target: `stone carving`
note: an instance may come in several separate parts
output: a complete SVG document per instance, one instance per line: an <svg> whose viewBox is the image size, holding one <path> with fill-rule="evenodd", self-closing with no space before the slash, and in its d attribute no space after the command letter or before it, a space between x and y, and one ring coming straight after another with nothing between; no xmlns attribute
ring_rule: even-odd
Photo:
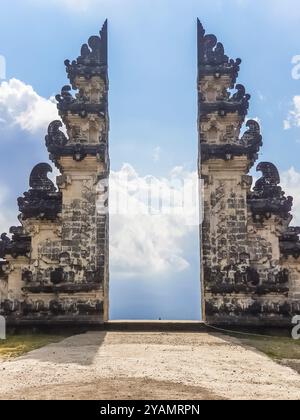
<svg viewBox="0 0 300 420"><path fill-rule="evenodd" d="M51 274L51 281L54 285L58 285L59 284L64 283L64 279L65 279L64 275L64 271L62 267L55 269Z"/></svg>
<svg viewBox="0 0 300 420"><path fill-rule="evenodd" d="M98 156L102 162L107 162L107 157L108 153L107 144L103 142L99 144L95 145L76 143L70 143L67 137L60 129L62 125L61 121L53 121L49 126L48 130L48 134L46 137L46 146L50 154L50 158L60 170L59 158L62 156L72 156L74 160L79 162L85 159L85 157L89 155L94 156Z"/></svg>
<svg viewBox="0 0 300 420"><path fill-rule="evenodd" d="M223 94L221 98L217 98L217 101L213 102L209 101L203 101L203 95L199 95L199 99L201 104L200 108L200 112L201 116L205 116L217 112L220 117L224 117L228 114L235 112L237 112L240 117L246 117L249 107L249 101L251 97L249 94L247 94L244 86L240 84L236 85L237 92L230 97L229 98L229 94Z"/></svg>
<svg viewBox="0 0 300 420"><path fill-rule="evenodd" d="M8 249L11 243L11 239L7 236L7 233L3 233L1 236L0 247L0 258L4 258L7 253L8 253Z"/></svg>
<svg viewBox="0 0 300 420"><path fill-rule="evenodd" d="M203 41L202 44L203 47L201 51L202 55L203 63L208 64L217 65L226 63L227 65L229 62L229 58L225 54L224 47L222 43L218 42L216 35L205 35L205 31L203 27L199 21L199 37L202 32Z"/></svg>
<svg viewBox="0 0 300 420"><path fill-rule="evenodd" d="M242 102L246 101L249 106L249 100L251 99L251 95L247 94L246 95L246 90L243 84L237 84L236 87L237 92L231 96L233 97L230 98L230 102Z"/></svg>
<svg viewBox="0 0 300 420"><path fill-rule="evenodd" d="M56 95L56 99L60 107L60 105L62 105L66 106L71 104L75 102L76 101L75 98L74 99L71 93L70 93L72 90L71 86L67 85L65 85L62 89L60 95Z"/></svg>
<svg viewBox="0 0 300 420"><path fill-rule="evenodd" d="M257 220L263 221L264 218L269 218L273 215L278 215L285 219L289 219L293 204L293 197L286 197L284 192L280 186L280 179L279 172L273 163L263 162L257 166L257 171L261 171L263 175L256 183L253 191L249 195L249 202L252 211L253 217Z"/></svg>
<svg viewBox="0 0 300 420"><path fill-rule="evenodd" d="M227 161L232 160L234 156L247 156L250 164L249 168L253 165L258 156L258 153L263 144L262 139L260 132L260 126L256 121L252 120L248 120L246 124L248 130L243 134L242 138L238 140L238 144L234 141L234 137L228 139L230 140L223 145L208 144L202 143L201 148L201 159L203 163L213 157ZM203 125L207 124L205 121ZM216 125L215 127L219 129Z"/></svg>
<svg viewBox="0 0 300 420"><path fill-rule="evenodd" d="M54 184L48 177L48 173L52 173L53 172L52 168L49 164L45 163L41 163L37 165L33 168L33 169L30 176L29 184L32 190L36 190L53 192L56 191L55 185Z"/></svg>
<svg viewBox="0 0 300 420"><path fill-rule="evenodd" d="M225 53L223 44L218 41L215 35L210 35L206 34L202 24L198 18L198 59L199 73L203 75L212 75L218 78L223 74L229 74L232 78L232 82L231 87L233 88L236 82L236 81L242 60L238 58L239 59L234 60L229 58Z"/></svg>
<svg viewBox="0 0 300 420"><path fill-rule="evenodd" d="M58 147L62 147L68 144L68 140L65 134L59 129L63 127L63 126L62 122L58 120L51 122L48 128L48 134L46 137L46 146L48 149L49 153L52 153L52 149L53 150Z"/></svg>
<svg viewBox="0 0 300 420"><path fill-rule="evenodd" d="M4 260L0 260L0 279L3 280L7 280L7 275L6 270L7 262ZM1 301L0 304L1 306ZM1 249L0 251L1 253Z"/></svg>
<svg viewBox="0 0 300 420"><path fill-rule="evenodd" d="M238 298L234 299L227 299L217 304L215 300L208 301L206 307L207 315L215 318L219 320L226 319L227 316L230 323L230 318L247 317L262 318L269 315L278 316L277 320L273 323L270 321L270 326L277 327L281 325L278 321L279 318L288 317L293 313L293 305L287 301L281 303L275 302L271 302L265 303L254 299L250 302L246 301L244 305Z"/></svg>
<svg viewBox="0 0 300 420"><path fill-rule="evenodd" d="M246 126L248 129L243 135L241 139L241 143L246 146L254 145L258 148L257 153L262 145L262 138L261 133L260 126L258 122L254 120L248 120L246 124Z"/></svg>
<svg viewBox="0 0 300 420"><path fill-rule="evenodd" d="M72 89L69 85L63 87L60 95L56 95L57 105L60 116L65 120L68 113L77 114L82 118L86 118L89 114L95 114L101 117L105 117L106 107L106 98L103 98L103 102L102 100L101 103L91 103L89 97L85 96L82 90L80 90L76 97L73 97L71 93Z"/></svg>
<svg viewBox="0 0 300 420"><path fill-rule="evenodd" d="M60 192L57 192L55 187L52 181L48 179L48 173L53 171L50 165L46 163L41 163L34 168L30 176L30 185L31 189L27 192L24 193L24 197L20 197L18 200L19 209L23 220L34 218L53 220L57 219L59 213L61 213L62 207L62 196Z"/></svg>
<svg viewBox="0 0 300 420"><path fill-rule="evenodd" d="M0 258L4 258L8 256L12 256L13 258L17 258L20 256L28 256L31 250L31 239L28 235L24 233L23 227L11 227L10 232L12 235L12 239L9 238L6 233L1 235L0 248Z"/></svg>
<svg viewBox="0 0 300 420"><path fill-rule="evenodd" d="M107 78L107 20L100 32L100 36L94 36L89 39L88 44L84 44L81 49L81 55L75 60L71 62L67 59L65 62L67 73L73 87L76 88L76 78L81 76L88 80L95 76L99 76Z"/></svg>
<svg viewBox="0 0 300 420"><path fill-rule="evenodd" d="M263 196L266 194L270 194L270 188L272 191L272 193L276 195L281 194L281 188L277 187L280 183L280 178L279 173L275 165L271 163L264 162L257 165L257 171L261 171L263 175L256 183L255 188L254 186L254 191Z"/></svg>
<svg viewBox="0 0 300 420"><path fill-rule="evenodd" d="M281 236L280 241L280 249L282 254L286 259L290 256L292 256L296 260L300 258L300 242L299 238L300 232L300 227L289 227L287 231Z"/></svg>

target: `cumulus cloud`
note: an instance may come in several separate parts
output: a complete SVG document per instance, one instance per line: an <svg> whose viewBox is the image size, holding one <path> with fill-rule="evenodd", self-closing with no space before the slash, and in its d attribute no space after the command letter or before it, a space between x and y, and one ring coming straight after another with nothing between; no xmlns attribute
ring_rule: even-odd
<svg viewBox="0 0 300 420"><path fill-rule="evenodd" d="M284 128L287 130L293 127L300 127L300 96L295 96L293 99L293 108L289 113L286 120L284 122Z"/></svg>
<svg viewBox="0 0 300 420"><path fill-rule="evenodd" d="M58 118L58 114L54 97L47 99L42 97L35 92L32 86L28 85L14 78L0 83L0 110L1 118L0 125L17 126L23 130L35 135L36 134L44 133L49 123L53 120Z"/></svg>
<svg viewBox="0 0 300 420"><path fill-rule="evenodd" d="M111 270L114 275L125 278L143 276L163 275L185 271L190 267L188 247L190 247L189 239L198 227L199 219L194 215L194 226L190 222L191 214L185 214L185 211L179 212L179 201L182 205L182 192L184 183L193 188L196 200L197 191L193 186L197 184L197 174L185 172L182 168L177 168L171 173L169 178L156 178L152 176L141 177L130 164L124 164L120 171L111 173L110 189L111 199L110 258ZM151 203L148 202L151 195Z"/></svg>

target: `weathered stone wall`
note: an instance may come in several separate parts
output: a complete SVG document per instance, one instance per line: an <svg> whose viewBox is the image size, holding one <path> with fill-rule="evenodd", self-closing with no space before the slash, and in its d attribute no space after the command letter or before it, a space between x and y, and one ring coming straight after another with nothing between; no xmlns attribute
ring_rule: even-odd
<svg viewBox="0 0 300 420"><path fill-rule="evenodd" d="M279 174L274 165L265 162L258 165L257 170L263 174L252 189L252 178L248 174L258 157L258 153L262 143L259 124L255 121L247 121L245 131L243 128L248 110L250 98L243 85L236 84L241 60L232 60L225 55L224 48L214 35L206 35L202 25L198 22L199 115L200 175L204 184L204 219L202 227L203 282L204 288L205 316L209 322L221 324L262 325L290 325L292 316L299 311L300 281L299 274L300 268L300 242L298 236L300 230L288 228L291 220L292 197L286 197L279 185L280 181Z"/></svg>
<svg viewBox="0 0 300 420"><path fill-rule="evenodd" d="M77 60L64 62L72 86L64 86L57 97L58 109L62 122L58 120L51 123L46 138L46 144L50 157L61 173L57 180L58 190L46 175L53 170L49 164L39 164L33 170L30 177L30 190L18 199L21 226L10 230L12 238L2 234L0 245L0 257L5 259L1 262L0 283L0 312L5 315L10 323L40 324L85 325L98 324L108 319L109 302L108 239L109 228L108 205L108 186L109 168L108 139L109 127L108 104L107 25L107 21L98 36L92 37L82 46L81 53ZM61 130L64 123L65 131Z"/></svg>
<svg viewBox="0 0 300 420"><path fill-rule="evenodd" d="M7 300L8 296L8 284L7 277L6 273L4 273L2 264L0 262L0 302Z"/></svg>

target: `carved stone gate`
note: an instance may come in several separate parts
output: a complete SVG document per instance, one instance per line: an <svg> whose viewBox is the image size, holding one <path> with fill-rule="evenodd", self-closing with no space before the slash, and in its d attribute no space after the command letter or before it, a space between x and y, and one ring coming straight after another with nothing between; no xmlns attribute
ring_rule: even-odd
<svg viewBox="0 0 300 420"><path fill-rule="evenodd" d="M204 185L204 221L202 227L202 279L204 287L205 315L208 322L216 324L264 325L270 326L291 325L292 315L300 313L300 245L299 238L300 228L290 227L293 199L286 196L280 185L280 179L278 171L272 163L264 162L257 165L257 170L263 174L252 189L253 178L247 174L258 158L258 153L263 144L258 121L246 119L248 111L250 96L243 85L236 83L241 63L240 59L233 60L226 56L223 46L214 35L207 35L200 21L198 21L198 81L199 103L199 173Z"/></svg>
<svg viewBox="0 0 300 420"><path fill-rule="evenodd" d="M65 60L66 70L71 84L63 87L60 94L56 96L58 110L62 121L55 121L50 124L46 138L46 145L51 159L62 174L57 179L58 191L52 182L47 178L47 174L52 171L52 167L46 163L39 164L33 170L30 177L30 190L18 199L21 226L10 228L11 239L4 233L1 238L0 249L1 262L0 287L1 313L7 317L9 324L92 325L108 320L109 252L108 186L109 168L108 134L109 130L108 97L107 21L98 36L93 36L82 46L80 56L74 61ZM65 131L61 130L64 123Z"/></svg>
<svg viewBox="0 0 300 420"><path fill-rule="evenodd" d="M75 60L65 62L70 85L64 86L56 99L61 120L52 122L47 130L46 145L51 159L62 174L57 179L58 190L46 175L53 170L48 163L38 164L30 175L30 190L18 199L20 226L10 228L11 237L2 233L0 244L0 313L6 317L10 325L75 325L84 326L99 325L108 320L109 306L109 228L108 205L109 149L107 26L106 21L99 36L93 36L82 47L80 56ZM300 244L298 236L300 228L290 228L292 197L286 197L280 186L279 172L272 163L262 163L256 168L263 173L253 189L249 171L257 159L262 142L259 124L253 120L246 120L250 97L242 84L236 84L241 60L231 60L225 54L223 46L214 35L207 35L198 20L199 160L199 174L204 183L204 221L201 230L203 297L206 321L216 324L262 325L290 325L292 316L300 313Z"/></svg>

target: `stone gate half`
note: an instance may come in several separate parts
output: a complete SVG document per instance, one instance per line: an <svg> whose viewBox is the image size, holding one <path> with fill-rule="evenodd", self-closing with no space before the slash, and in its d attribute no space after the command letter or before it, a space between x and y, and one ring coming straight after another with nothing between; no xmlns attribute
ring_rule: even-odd
<svg viewBox="0 0 300 420"><path fill-rule="evenodd" d="M108 136L109 129L108 98L107 24L106 21L99 36L93 36L82 47L80 56L74 61L65 61L67 74L71 84L63 87L60 94L56 96L58 109L61 119L50 124L46 138L46 146L50 154L50 158L62 174L57 179L58 191L47 175L53 168L47 163L38 164L33 170L30 177L30 189L18 201L20 212L19 220L21 225L10 229L11 237L2 233L0 245L0 291L1 313L7 317L9 324L50 325L60 324L77 326L98 324L108 319L108 292L109 270L108 231L109 227L108 208L108 185L109 169Z"/></svg>
<svg viewBox="0 0 300 420"><path fill-rule="evenodd" d="M246 119L248 111L250 96L243 85L237 83L241 60L232 60L225 54L223 46L214 35L207 35L202 25L198 20L198 81L199 103L199 173L204 185L203 203L204 211L204 220L201 231L202 263L202 278L204 289L204 301L206 321L216 324L263 325L270 326L291 325L292 316L300 313L300 245L299 238L300 228L290 226L292 219L291 211L293 199L286 196L280 185L280 179L278 171L272 163L261 162L256 169L263 174L252 189L253 179L248 174L258 158L258 153L263 144L258 121Z"/></svg>

